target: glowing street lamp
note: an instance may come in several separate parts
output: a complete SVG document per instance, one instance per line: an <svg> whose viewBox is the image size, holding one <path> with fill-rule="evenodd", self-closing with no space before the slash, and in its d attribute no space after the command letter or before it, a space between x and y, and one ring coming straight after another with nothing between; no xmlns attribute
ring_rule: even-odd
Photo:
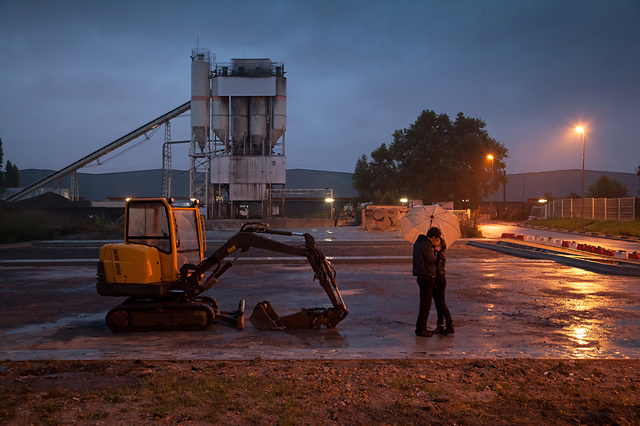
<svg viewBox="0 0 640 426"><path fill-rule="evenodd" d="M402 204L406 204L408 201L408 199L406 198L401 198L400 201Z"/></svg>
<svg viewBox="0 0 640 426"><path fill-rule="evenodd" d="M330 203L330 219L334 219L334 212L333 205L334 199L332 198L327 198L326 197L325 202Z"/></svg>
<svg viewBox="0 0 640 426"><path fill-rule="evenodd" d="M493 155L490 154L486 157L491 160L491 179L490 200L490 218L492 218L492 213L493 195L494 177L493 173L494 165L494 159Z"/></svg>
<svg viewBox="0 0 640 426"><path fill-rule="evenodd" d="M581 232L584 232L584 179L585 157L585 145L586 129L582 127L576 127L576 131L583 134L583 139L582 162L582 182L581 205L580 228Z"/></svg>

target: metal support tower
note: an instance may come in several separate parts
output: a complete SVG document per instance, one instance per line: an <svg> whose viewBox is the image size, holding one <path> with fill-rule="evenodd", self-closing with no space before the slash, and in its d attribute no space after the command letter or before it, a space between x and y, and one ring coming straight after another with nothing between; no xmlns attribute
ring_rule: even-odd
<svg viewBox="0 0 640 426"><path fill-rule="evenodd" d="M190 198L196 198L200 200L201 205L206 206L207 211L206 218L209 219L211 209L209 203L209 189L211 153L211 142L209 139L205 145L204 150L200 151L198 144L192 134L192 137L189 153L190 161Z"/></svg>
<svg viewBox="0 0 640 426"><path fill-rule="evenodd" d="M170 198L172 194L172 184L171 179L172 175L171 142L171 125L168 120L165 124L165 132L163 148L163 171L162 175L163 185L163 198Z"/></svg>
<svg viewBox="0 0 640 426"><path fill-rule="evenodd" d="M78 174L77 170L73 170L70 175L70 184L69 199L73 201L78 201L79 199L79 189ZM60 187L62 188L62 183L61 181Z"/></svg>

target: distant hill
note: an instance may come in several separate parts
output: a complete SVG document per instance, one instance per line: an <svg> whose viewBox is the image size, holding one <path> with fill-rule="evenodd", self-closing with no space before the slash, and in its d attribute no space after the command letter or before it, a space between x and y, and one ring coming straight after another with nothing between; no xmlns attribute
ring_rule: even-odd
<svg viewBox="0 0 640 426"><path fill-rule="evenodd" d="M82 199L96 201L117 198L136 197L162 197L162 169L136 171L108 173L100 174L78 173L79 194ZM354 198L357 194L352 185L351 173L323 171L300 169L291 169L286 172L287 183L285 187L289 189L317 189L332 188L336 198ZM187 171L173 170L173 196L185 198L189 196L189 175ZM20 170L20 182L25 187L51 174L53 170L31 169ZM71 185L68 177L63 180L62 186L67 188Z"/></svg>

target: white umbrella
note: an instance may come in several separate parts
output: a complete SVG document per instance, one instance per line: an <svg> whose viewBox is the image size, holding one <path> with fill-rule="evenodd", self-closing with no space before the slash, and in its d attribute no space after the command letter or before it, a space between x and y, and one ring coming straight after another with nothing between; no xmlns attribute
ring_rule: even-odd
<svg viewBox="0 0 640 426"><path fill-rule="evenodd" d="M461 238L459 223L458 217L438 205L432 205L430 206L420 206L414 207L408 211L406 215L400 219L400 223L404 239L414 243L420 234L426 234L431 227L435 227L439 228L448 247L450 247L457 239Z"/></svg>

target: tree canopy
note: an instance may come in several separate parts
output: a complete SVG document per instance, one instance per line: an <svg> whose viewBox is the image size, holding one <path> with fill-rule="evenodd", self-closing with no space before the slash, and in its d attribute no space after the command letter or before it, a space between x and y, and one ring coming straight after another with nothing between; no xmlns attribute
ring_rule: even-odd
<svg viewBox="0 0 640 426"><path fill-rule="evenodd" d="M438 114L430 110L424 110L410 127L395 131L390 145L383 144L371 153L371 161L364 155L357 161L353 177L353 186L358 191L360 200L395 205L401 197L420 199L427 204L442 201L453 201L457 208L476 208L482 200L490 194L493 173L493 193L497 190L500 183L506 184L504 160L508 157L506 148L487 134L485 121L458 114L454 122L445 114ZM492 155L493 161L487 156Z"/></svg>
<svg viewBox="0 0 640 426"><path fill-rule="evenodd" d="M3 153L2 138L0 138L0 188L4 188L4 176L3 169L2 164L3 166ZM4 191L0 189L0 195L3 195Z"/></svg>
<svg viewBox="0 0 640 426"><path fill-rule="evenodd" d="M19 171L18 167L12 164L11 161L7 161L2 183L5 188L14 188L19 187Z"/></svg>
<svg viewBox="0 0 640 426"><path fill-rule="evenodd" d="M2 140L0 137L0 188L13 188L19 186L19 170L17 166L11 163L11 161L7 161L4 173L3 170L3 151Z"/></svg>
<svg viewBox="0 0 640 426"><path fill-rule="evenodd" d="M589 198L623 198L629 196L629 191L624 185L615 179L610 179L607 175L602 175L595 184L588 187L585 196Z"/></svg>

